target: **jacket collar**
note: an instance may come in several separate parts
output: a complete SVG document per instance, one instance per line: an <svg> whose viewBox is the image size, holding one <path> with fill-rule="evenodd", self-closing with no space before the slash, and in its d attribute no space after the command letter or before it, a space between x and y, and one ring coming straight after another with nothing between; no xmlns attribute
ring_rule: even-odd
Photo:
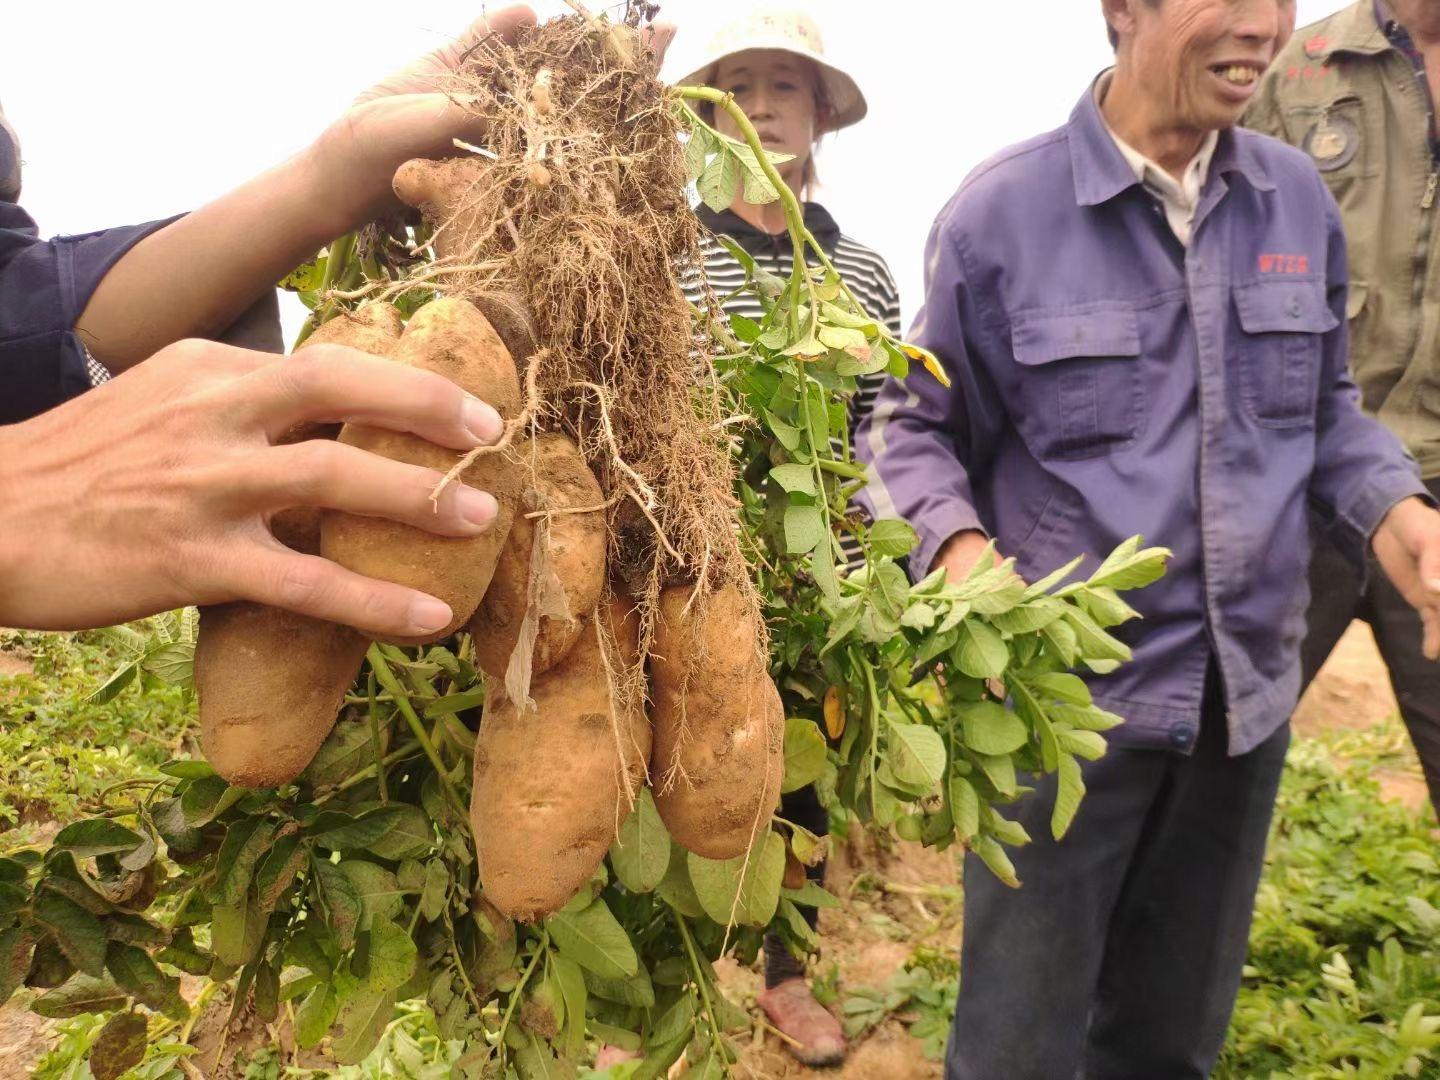
<svg viewBox="0 0 1440 1080"><path fill-rule="evenodd" d="M1066 131L1072 160L1076 201L1081 206L1095 206L1107 202L1141 183L1106 127L1096 99L1095 86L1092 81L1071 115ZM1254 154L1248 140L1239 138L1233 128L1221 131L1210 166L1207 187L1220 175L1238 171L1257 190L1269 191L1275 189L1266 171Z"/></svg>
<svg viewBox="0 0 1440 1080"><path fill-rule="evenodd" d="M1355 0L1357 1L1328 19L1317 32L1301 43L1306 59L1323 62L1338 53L1372 56L1385 52L1393 47L1382 28L1381 17L1389 18L1389 7L1383 0Z"/></svg>
<svg viewBox="0 0 1440 1080"><path fill-rule="evenodd" d="M696 211L702 225L715 234L729 236L748 252L791 251L791 242L787 233L769 234L749 223L729 209L717 213L702 204ZM839 227L829 212L818 203L807 202L803 204L805 225L826 253L833 256L841 235Z"/></svg>

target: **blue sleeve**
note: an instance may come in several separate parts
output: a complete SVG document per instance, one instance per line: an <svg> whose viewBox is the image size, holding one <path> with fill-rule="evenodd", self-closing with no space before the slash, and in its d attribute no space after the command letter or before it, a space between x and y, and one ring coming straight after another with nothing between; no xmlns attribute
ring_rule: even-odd
<svg viewBox="0 0 1440 1080"><path fill-rule="evenodd" d="M910 335L914 343L933 351L954 383L947 389L917 363L904 380L890 378L856 434L857 457L867 465L868 483L858 498L875 519L903 518L916 529L921 541L911 556L910 569L915 578L925 577L946 540L964 530L986 531L975 506L969 470L988 468L988 449L997 440L1004 417L1003 407L976 359L971 331L979 325L958 236L951 234L946 213L934 225L927 245L924 304Z"/></svg>
<svg viewBox="0 0 1440 1080"><path fill-rule="evenodd" d="M1359 392L1348 371L1348 326L1346 315L1348 264L1345 239L1338 207L1316 173L1315 181L1325 205L1329 239L1328 266L1328 299L1338 325L1326 334L1322 345L1322 378L1317 413L1315 465L1308 493L1334 543L1359 567L1364 567L1372 536L1390 509L1410 496L1430 497L1420 479L1417 465L1394 434L1362 411Z"/></svg>
<svg viewBox="0 0 1440 1080"><path fill-rule="evenodd" d="M28 216L11 203L0 214L0 424L16 423L45 411L87 390L91 384L86 368L86 353L75 332L75 324L105 274L138 242L168 224L170 220L46 240L39 239Z"/></svg>

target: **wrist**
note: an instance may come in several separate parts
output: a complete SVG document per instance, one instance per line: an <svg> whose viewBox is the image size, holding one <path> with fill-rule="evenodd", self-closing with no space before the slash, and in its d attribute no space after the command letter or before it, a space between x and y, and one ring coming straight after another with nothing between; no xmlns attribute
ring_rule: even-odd
<svg viewBox="0 0 1440 1080"><path fill-rule="evenodd" d="M19 599L19 583L27 581L28 573L25 564L26 545L35 543L36 526L24 487L24 477L39 464L29 452L33 447L25 435L37 423L34 419L19 424L0 427L0 504L6 508L6 520L0 528L0 625L23 626L26 622L20 609L13 604Z"/></svg>
<svg viewBox="0 0 1440 1080"><path fill-rule="evenodd" d="M1388 531L1399 537L1406 533L1411 522L1431 509L1420 496L1410 496L1399 501L1387 511L1377 528L1376 532Z"/></svg>
<svg viewBox="0 0 1440 1080"><path fill-rule="evenodd" d="M395 110L392 103L381 101L355 107L330 125L294 159L298 178L314 216L309 226L322 246L397 207L392 178L400 165L429 147L413 147L395 136L385 122Z"/></svg>
<svg viewBox="0 0 1440 1080"><path fill-rule="evenodd" d="M347 176L344 153L339 144L341 136L334 130L338 125L333 125L311 144L279 167L281 185L286 197L297 209L298 237L303 237L305 253L312 254L371 218L368 203L357 191L354 176Z"/></svg>

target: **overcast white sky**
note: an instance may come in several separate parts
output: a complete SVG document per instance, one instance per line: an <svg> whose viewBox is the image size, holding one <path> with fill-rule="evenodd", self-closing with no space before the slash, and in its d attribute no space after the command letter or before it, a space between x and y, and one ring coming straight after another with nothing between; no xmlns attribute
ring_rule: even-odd
<svg viewBox="0 0 1440 1080"><path fill-rule="evenodd" d="M450 36L488 6L471 0L427 0L402 4L353 0L335 4L272 0L217 5L189 0L1 1L5 8L0 45L0 101L21 135L25 165L23 202L46 233L78 232L165 216L201 204L305 145L367 85ZM870 102L869 118L832 138L819 159L823 200L847 232L886 256L901 286L907 321L919 302L921 251L932 218L969 169L1004 146L1062 123L1092 76L1109 62L1099 0L949 0L945 2L829 0L803 5L819 19L830 56L856 74ZM661 14L681 27L665 68L671 78L688 72L722 14L738 7L723 0L665 0ZM1298 0L1302 26L1343 6L1346 0ZM542 17L567 10L558 0L533 4ZM299 305L287 309L287 323L298 324Z"/></svg>

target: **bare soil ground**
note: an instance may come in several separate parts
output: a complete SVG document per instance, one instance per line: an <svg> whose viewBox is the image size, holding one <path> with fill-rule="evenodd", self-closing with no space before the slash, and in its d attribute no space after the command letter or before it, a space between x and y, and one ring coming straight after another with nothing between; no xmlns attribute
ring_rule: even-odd
<svg viewBox="0 0 1440 1080"><path fill-rule="evenodd" d="M1363 730L1373 726L1399 710L1387 673L1368 625L1356 621L1351 626L1298 706L1292 723L1297 737L1308 737L1339 730ZM1377 774L1383 798L1399 802L1417 813L1428 801L1428 792L1411 746L1406 740L1406 760L1399 766L1380 770Z"/></svg>
<svg viewBox="0 0 1440 1080"><path fill-rule="evenodd" d="M31 674L34 667L28 658L18 653L0 650L0 678L4 678L19 675Z"/></svg>
<svg viewBox="0 0 1440 1080"><path fill-rule="evenodd" d="M911 844L894 844L886 848L866 839L840 846L829 862L826 885L842 902L842 908L821 911L822 955L813 970L822 973L836 965L842 996L847 987L884 986L919 945L929 945L939 950L958 952L960 937L960 864L957 852L940 853ZM777 1036L760 1031L742 1057L740 1075L757 1079L825 1077L839 1080L934 1080L942 1075L939 1063L925 1060L918 1043L897 1019L890 1019L853 1048L847 1062L838 1069L813 1070L794 1062ZM728 963L720 972L722 984L732 999L750 1006L764 985L758 973Z"/></svg>
<svg viewBox="0 0 1440 1080"><path fill-rule="evenodd" d="M37 1016L15 1001L0 1008L0 1078L17 1078L30 1075L32 1066L47 1051L54 1022Z"/></svg>

